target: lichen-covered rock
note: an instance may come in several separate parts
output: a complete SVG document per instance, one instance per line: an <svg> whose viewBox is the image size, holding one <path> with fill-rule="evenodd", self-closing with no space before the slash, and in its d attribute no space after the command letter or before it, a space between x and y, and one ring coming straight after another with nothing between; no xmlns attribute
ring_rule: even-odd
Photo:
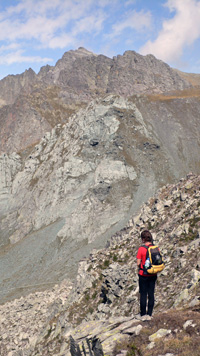
<svg viewBox="0 0 200 356"><path fill-rule="evenodd" d="M170 334L171 332L171 330L163 329L159 329L156 333L151 335L150 337L149 335L149 340L152 342L159 338L162 338Z"/></svg>

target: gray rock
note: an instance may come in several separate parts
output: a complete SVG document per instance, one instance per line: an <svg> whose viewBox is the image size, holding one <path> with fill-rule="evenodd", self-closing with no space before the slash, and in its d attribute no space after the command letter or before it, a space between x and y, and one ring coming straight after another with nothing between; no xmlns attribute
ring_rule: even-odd
<svg viewBox="0 0 200 356"><path fill-rule="evenodd" d="M125 334L132 335L139 335L141 330L142 330L143 326L142 328L142 325L136 325L138 326L134 326L130 328L123 330L124 335Z"/></svg>
<svg viewBox="0 0 200 356"><path fill-rule="evenodd" d="M165 329L159 329L156 333L151 335L150 337L149 335L149 341L153 342L155 340L158 338L163 338L171 333L171 330Z"/></svg>
<svg viewBox="0 0 200 356"><path fill-rule="evenodd" d="M187 327L190 326L195 327L196 325L197 324L193 323L193 320L188 320L184 323L183 327L185 331Z"/></svg>
<svg viewBox="0 0 200 356"><path fill-rule="evenodd" d="M187 194L183 193L181 193L180 198L181 201L185 201L187 198Z"/></svg>
<svg viewBox="0 0 200 356"><path fill-rule="evenodd" d="M200 296L195 296L195 298L189 303L189 307L193 307L198 306L200 305Z"/></svg>

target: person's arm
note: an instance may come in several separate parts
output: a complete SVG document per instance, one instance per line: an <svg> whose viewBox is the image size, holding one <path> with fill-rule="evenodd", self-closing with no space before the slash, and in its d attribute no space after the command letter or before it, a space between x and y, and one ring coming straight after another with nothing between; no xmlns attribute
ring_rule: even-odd
<svg viewBox="0 0 200 356"><path fill-rule="evenodd" d="M137 266L139 267L141 263L141 259L137 258Z"/></svg>
<svg viewBox="0 0 200 356"><path fill-rule="evenodd" d="M142 258L141 252L141 248L139 248L137 254L136 258L137 260L137 264L138 272L139 272L141 264Z"/></svg>
<svg viewBox="0 0 200 356"><path fill-rule="evenodd" d="M141 261L142 260L137 258L137 262L138 270L140 269Z"/></svg>

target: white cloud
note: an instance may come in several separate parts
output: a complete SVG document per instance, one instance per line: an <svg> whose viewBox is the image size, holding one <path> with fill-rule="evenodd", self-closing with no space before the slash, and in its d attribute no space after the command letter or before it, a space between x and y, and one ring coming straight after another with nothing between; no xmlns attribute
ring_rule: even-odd
<svg viewBox="0 0 200 356"><path fill-rule="evenodd" d="M46 0L22 0L14 6L7 7L5 11L0 14L0 41L5 41L9 44L18 41L29 42L33 40L37 42L37 48L62 48L75 42L76 38L79 34L97 32L101 30L106 16L103 12L103 6L102 1L98 2L101 3L100 10L96 7L96 2L93 0L80 0L76 1L72 0L56 0L52 1ZM107 0L103 0L104 6L108 5L109 1ZM91 15L91 10L94 10L95 6L95 10Z"/></svg>
<svg viewBox="0 0 200 356"><path fill-rule="evenodd" d="M128 0L125 2L125 6L129 6L135 4L136 2L136 0Z"/></svg>
<svg viewBox="0 0 200 356"><path fill-rule="evenodd" d="M116 37L120 35L121 35L124 30L130 29L138 31L142 31L147 28L150 28L151 24L151 14L148 10L148 12L141 11L137 12L134 9L133 11L129 11L126 15L123 20L118 22L112 27L113 31L110 36L112 38Z"/></svg>
<svg viewBox="0 0 200 356"><path fill-rule="evenodd" d="M54 43L55 48L57 40L57 47L63 47L64 42L68 43L68 37L76 36L81 33L89 33L101 31L104 23L110 15L106 11L106 6L113 10L115 5L120 4L120 0L114 0L112 3L108 0L81 0L77 1L71 0L56 0L52 1L46 0L21 0L17 5L8 7L4 12L0 14L0 41L6 41L29 40L34 39L41 43L44 47L48 47L48 43ZM116 23L113 27L113 31L111 37L117 36L128 28L140 31L150 25L151 19L150 13L142 11L138 12L134 11L129 11L121 22Z"/></svg>
<svg viewBox="0 0 200 356"><path fill-rule="evenodd" d="M114 8L117 4L118 2L119 4L119 0L111 0L113 1L109 0L96 0L96 4L100 7L105 8L103 7L110 6L108 7L113 6Z"/></svg>
<svg viewBox="0 0 200 356"><path fill-rule="evenodd" d="M73 28L73 35L76 35L82 33L99 32L102 28L103 23L105 19L104 15L100 14L95 14L97 15L93 15L87 16L83 18L76 22Z"/></svg>
<svg viewBox="0 0 200 356"><path fill-rule="evenodd" d="M9 65L15 63L46 63L52 60L49 58L42 58L39 56L27 56L23 55L23 51L21 50L17 50L19 51L8 53L10 54L4 55L0 55L0 64L4 64Z"/></svg>
<svg viewBox="0 0 200 356"><path fill-rule="evenodd" d="M41 42L46 39L53 35L57 30L62 29L73 19L77 19L82 11L82 7L73 6L73 8L69 7L71 1L64 1L69 6L64 6L64 2L60 0L53 2L41 1L25 0L21 3L20 3L15 7L8 8L0 22L0 40L7 40L11 41L19 39L36 39ZM61 9L61 4L63 5Z"/></svg>
<svg viewBox="0 0 200 356"><path fill-rule="evenodd" d="M55 36L49 40L46 44L47 47L53 49L60 48L62 49L68 46L70 46L75 42L75 38L72 36L65 33L62 34L58 36Z"/></svg>
<svg viewBox="0 0 200 356"><path fill-rule="evenodd" d="M8 45L4 45L0 46L0 53L3 53L4 51L4 53L11 50L15 50L20 48L20 45L17 43L12 43Z"/></svg>
<svg viewBox="0 0 200 356"><path fill-rule="evenodd" d="M140 49L140 53L145 54L154 54L158 58L163 60L167 62L175 62L179 60L186 46L192 45L200 36L200 1L194 0L168 0L165 5L171 12L175 12L174 16L170 19L163 22L162 30L160 32L156 40L154 41L149 41Z"/></svg>

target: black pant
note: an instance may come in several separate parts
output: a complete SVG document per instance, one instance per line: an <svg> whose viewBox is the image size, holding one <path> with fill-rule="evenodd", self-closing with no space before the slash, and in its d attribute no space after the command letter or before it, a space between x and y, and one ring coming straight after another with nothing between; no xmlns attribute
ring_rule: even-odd
<svg viewBox="0 0 200 356"><path fill-rule="evenodd" d="M139 275L139 282L140 302L140 312L141 316L148 314L150 316L152 315L154 304L154 297L155 283L157 278L157 274L156 276L147 277ZM147 296L148 298L148 307L146 312L147 300Z"/></svg>

